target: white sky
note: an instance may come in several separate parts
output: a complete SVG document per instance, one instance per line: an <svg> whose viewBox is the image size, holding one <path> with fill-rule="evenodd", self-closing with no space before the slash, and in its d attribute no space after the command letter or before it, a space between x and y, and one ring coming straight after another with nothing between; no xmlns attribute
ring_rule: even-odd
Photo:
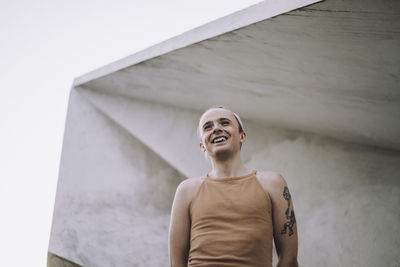
<svg viewBox="0 0 400 267"><path fill-rule="evenodd" d="M0 199L0 261L3 266L46 266L47 253L55 195L69 91L74 78L188 30L258 2L260 0L170 0L166 1L156 0L139 1L135 0L83 0L79 1L75 0L0 0Z"/></svg>

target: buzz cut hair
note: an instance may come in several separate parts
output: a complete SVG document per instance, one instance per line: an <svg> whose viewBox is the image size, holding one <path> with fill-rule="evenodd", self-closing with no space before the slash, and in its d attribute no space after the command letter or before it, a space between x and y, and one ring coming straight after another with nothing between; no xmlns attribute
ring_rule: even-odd
<svg viewBox="0 0 400 267"><path fill-rule="evenodd" d="M232 113L236 119L237 123L238 121L239 129L239 133L245 132L244 131L244 127L242 121L239 116L234 112L228 108L225 107L220 105L215 105L205 110L201 116L207 112L208 111L214 109L224 109L229 111L232 112ZM198 125L197 132L198 137L200 137L200 125ZM200 118L201 120L201 117Z"/></svg>

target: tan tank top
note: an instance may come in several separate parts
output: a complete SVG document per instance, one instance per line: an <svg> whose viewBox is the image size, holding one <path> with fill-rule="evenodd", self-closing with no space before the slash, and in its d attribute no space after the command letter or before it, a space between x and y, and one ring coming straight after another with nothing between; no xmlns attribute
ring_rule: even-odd
<svg viewBox="0 0 400 267"><path fill-rule="evenodd" d="M225 178L215 178L206 177L200 187L190 206L191 231L190 236L189 267L201 266L214 267L212 266L268 267L272 266L272 246L273 234L271 201L268 193L264 190L256 177L256 173L254 170L251 174L239 177Z"/></svg>

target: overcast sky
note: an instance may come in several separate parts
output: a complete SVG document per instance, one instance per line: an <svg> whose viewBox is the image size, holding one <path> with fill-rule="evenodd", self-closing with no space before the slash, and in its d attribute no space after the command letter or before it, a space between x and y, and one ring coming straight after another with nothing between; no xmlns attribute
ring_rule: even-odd
<svg viewBox="0 0 400 267"><path fill-rule="evenodd" d="M258 2L260 0L171 0L167 1L155 0L138 1L118 0L111 1L99 0L35 0L0 0L0 128L0 237L1 265L6 266L46 266L47 253L66 115L69 91L74 78L106 64L110 63L193 28Z"/></svg>

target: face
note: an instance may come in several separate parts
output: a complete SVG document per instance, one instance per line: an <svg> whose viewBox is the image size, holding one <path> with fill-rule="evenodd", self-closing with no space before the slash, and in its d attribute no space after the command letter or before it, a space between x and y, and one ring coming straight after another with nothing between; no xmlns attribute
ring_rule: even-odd
<svg viewBox="0 0 400 267"><path fill-rule="evenodd" d="M239 125L235 117L231 111L220 108L214 108L216 109L211 109L205 112L200 119L199 126L200 147L203 151L208 153L211 157L223 154L228 155L240 151L241 143L245 142L246 136L244 132L239 133Z"/></svg>

